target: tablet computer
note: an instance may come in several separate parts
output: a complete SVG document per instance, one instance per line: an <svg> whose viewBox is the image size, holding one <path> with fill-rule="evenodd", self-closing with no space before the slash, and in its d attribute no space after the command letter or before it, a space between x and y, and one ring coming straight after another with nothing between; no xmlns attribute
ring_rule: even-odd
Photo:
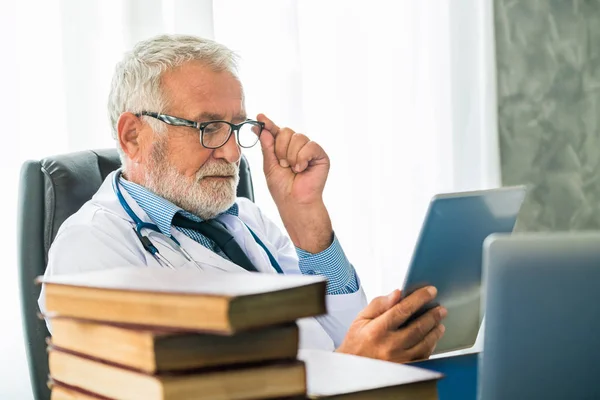
<svg viewBox="0 0 600 400"><path fill-rule="evenodd" d="M429 309L441 304L449 311L443 323L446 329L444 335L437 345L434 354L467 348L474 345L483 317L480 301L483 243L487 236L494 233L512 233L520 209L526 194L526 188L522 186L467 192L436 195L431 201L422 226L403 286L403 296L407 296L419 288L429 285L435 286L438 290L436 302L428 305L412 317L407 323L417 318Z"/></svg>

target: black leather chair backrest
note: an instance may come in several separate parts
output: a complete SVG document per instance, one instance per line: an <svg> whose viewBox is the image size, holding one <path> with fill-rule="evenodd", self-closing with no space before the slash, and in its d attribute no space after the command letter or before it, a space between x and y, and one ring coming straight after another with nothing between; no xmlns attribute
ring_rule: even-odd
<svg viewBox="0 0 600 400"><path fill-rule="evenodd" d="M48 360L45 340L49 335L44 321L37 317L39 310L37 302L41 287L33 283L36 277L44 274L47 262L48 250L61 224L93 196L109 173L121 166L116 149L104 149L79 152L49 157L38 161L26 161L22 167L19 188L18 231L19 275L21 295L22 314L30 377L35 400L46 400L50 398L50 392L46 383L48 379ZM240 168L240 181L237 191L238 196L247 198L254 201L254 196L251 175L246 159L242 157Z"/></svg>

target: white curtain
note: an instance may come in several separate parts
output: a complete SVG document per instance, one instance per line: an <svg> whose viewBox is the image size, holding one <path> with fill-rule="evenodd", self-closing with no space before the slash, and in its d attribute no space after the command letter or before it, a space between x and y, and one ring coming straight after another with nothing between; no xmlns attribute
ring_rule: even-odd
<svg viewBox="0 0 600 400"><path fill-rule="evenodd" d="M0 98L4 144L0 151L0 163L5 184L1 206L5 211L2 237L5 255L5 273L0 281L0 295L2 330L0 341L0 352L4 361L0 366L0 397L4 399L31 399L32 395L28 376L20 314L15 236L18 176L20 165L27 159L38 159L48 155L93 148L113 147L106 106L112 73L123 52L139 40L162 33L186 33L213 38L212 0L61 0L16 0L3 2L0 17L0 31L3 39L2 60L0 70L3 82Z"/></svg>
<svg viewBox="0 0 600 400"><path fill-rule="evenodd" d="M326 190L326 200L338 235L350 259L356 266L369 299L401 286L429 199L434 193L491 187L499 184L498 161L494 114L495 106L491 58L493 48L490 3L476 0L440 1L331 0L327 1L293 0L223 0L213 4L215 38L242 54L242 73L249 113L264 112L278 123L305 133L323 146L330 156L332 166ZM258 202L274 218L277 214L260 173L260 151L248 151L256 183Z"/></svg>
<svg viewBox="0 0 600 400"><path fill-rule="evenodd" d="M0 393L2 398L31 399L22 335L17 284L15 225L18 172L23 160L84 149L113 146L106 114L106 101L114 65L136 41L161 33L185 33L214 38L242 54L242 75L249 113L264 112L280 124L294 128L322 144L333 162L325 197L339 238L357 269L369 299L400 287L429 198L436 192L492 187L499 184L494 91L492 22L490 0L425 1L421 0L380 1L374 0L83 0L4 0L0 17L0 32L4 41L0 70L3 81L0 103L3 115L4 145L0 151L0 164L5 184L1 207L5 210L3 234L6 270L0 285L2 332L0 352L6 362L0 368ZM252 166L258 204L277 222L278 217L262 176L260 148L246 152Z"/></svg>

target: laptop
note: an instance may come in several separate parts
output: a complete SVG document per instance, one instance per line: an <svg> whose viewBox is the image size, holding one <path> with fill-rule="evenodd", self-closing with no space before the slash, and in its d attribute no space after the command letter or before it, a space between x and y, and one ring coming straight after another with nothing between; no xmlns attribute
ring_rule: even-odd
<svg viewBox="0 0 600 400"><path fill-rule="evenodd" d="M479 395L482 400L511 399L600 399L600 349L598 342L600 331L600 233L538 233L489 236L484 245L485 332L479 372Z"/></svg>
<svg viewBox="0 0 600 400"><path fill-rule="evenodd" d="M439 290L436 302L428 305L409 320L414 320L428 309L440 304L448 309L448 314L443 323L446 329L444 336L437 344L434 354L438 354L472 347L476 341L482 319L480 292L481 287L483 242L491 233L512 232L520 209L526 194L526 186L518 186L466 192L435 195L430 203L403 286L403 295L407 296L415 290L426 285L433 285Z"/></svg>

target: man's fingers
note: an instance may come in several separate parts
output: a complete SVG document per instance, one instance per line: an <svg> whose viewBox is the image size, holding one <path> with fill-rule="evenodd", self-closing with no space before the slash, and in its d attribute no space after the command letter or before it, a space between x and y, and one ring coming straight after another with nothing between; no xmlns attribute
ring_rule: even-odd
<svg viewBox="0 0 600 400"><path fill-rule="evenodd" d="M261 148L263 155L263 159L264 167L265 171L270 170L271 166L279 163L275 155L275 150L274 148L275 144L275 140L271 133L264 129L259 138L261 144Z"/></svg>
<svg viewBox="0 0 600 400"><path fill-rule="evenodd" d="M274 137L278 134L280 129L274 122L264 115L264 114L261 113L257 115L257 121L262 122L266 125L264 129L268 130Z"/></svg>
<svg viewBox="0 0 600 400"><path fill-rule="evenodd" d="M408 350L409 355L411 360L420 360L429 358L436 346L439 340L443 337L445 330L444 324L439 324L426 335L423 340Z"/></svg>
<svg viewBox="0 0 600 400"><path fill-rule="evenodd" d="M310 165L316 165L320 163L327 164L329 163L327 155L323 149L316 142L310 141L298 152L297 160L292 166L294 172L299 173L304 171Z"/></svg>
<svg viewBox="0 0 600 400"><path fill-rule="evenodd" d="M388 310L400 300L401 296L401 292L399 290L395 290L386 296L382 296L374 298L359 314L358 317L360 319L374 319L378 317L384 313Z"/></svg>
<svg viewBox="0 0 600 400"><path fill-rule="evenodd" d="M276 138L279 133L280 129L275 123L263 114L262 113L257 115L257 121L264 123L264 127L260 137L261 147L263 155L264 165L265 171L269 170L274 164L279 164L279 159L276 155Z"/></svg>
<svg viewBox="0 0 600 400"><path fill-rule="evenodd" d="M293 136L296 133L291 129L287 128L283 128L279 130L279 133L275 137L275 154L281 166L285 168L289 167L290 165L287 159L288 149Z"/></svg>
<svg viewBox="0 0 600 400"><path fill-rule="evenodd" d="M379 322L385 325L386 329L391 330L397 329L399 327L412 315L425 305L433 300L437 294L437 289L431 286L429 286L417 290L402 300L394 307L387 312L381 317Z"/></svg>
<svg viewBox="0 0 600 400"><path fill-rule="evenodd" d="M443 319L447 314L447 310L441 306L430 310L426 313L411 323L410 325L403 329L405 335L404 338L404 348L408 349L413 347L422 341Z"/></svg>
<svg viewBox="0 0 600 400"><path fill-rule="evenodd" d="M286 168L291 167L294 172L298 173L304 171L312 161L322 159L327 160L327 156L323 149L315 142L311 142L309 138L302 134L295 133L291 128L280 128L271 120L263 114L257 114L257 120L265 125L260 139L266 166L271 166L275 161L282 167ZM270 155L273 151L275 159Z"/></svg>
<svg viewBox="0 0 600 400"><path fill-rule="evenodd" d="M286 158L289 164L295 172L300 172L295 170L298 163L298 158L299 152L311 141L307 136L302 134L297 133L292 136L289 144L287 153Z"/></svg>

